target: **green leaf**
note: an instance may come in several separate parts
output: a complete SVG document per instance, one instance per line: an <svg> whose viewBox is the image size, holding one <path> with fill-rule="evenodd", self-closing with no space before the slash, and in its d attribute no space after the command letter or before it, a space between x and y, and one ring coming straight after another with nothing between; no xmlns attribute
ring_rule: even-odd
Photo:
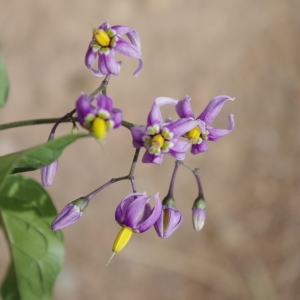
<svg viewBox="0 0 300 300"><path fill-rule="evenodd" d="M54 284L57 276L62 266L64 258L64 249L62 233L52 231L50 225L57 214L50 197L43 187L33 180L19 175L13 175L8 178L6 185L0 193L0 212L2 224L11 250L12 261L10 265L5 279L1 287L1 295L4 300L50 300Z"/></svg>
<svg viewBox="0 0 300 300"><path fill-rule="evenodd" d="M66 147L78 139L89 136L88 134L76 134L74 135L69 135L59 138L50 141L42 145L26 150L0 157L0 191L1 191L9 174L30 171L34 170L39 169L50 164L58 158Z"/></svg>
<svg viewBox="0 0 300 300"><path fill-rule="evenodd" d="M9 83L5 65L1 53L0 54L0 107L3 107L6 103L8 97L9 89Z"/></svg>

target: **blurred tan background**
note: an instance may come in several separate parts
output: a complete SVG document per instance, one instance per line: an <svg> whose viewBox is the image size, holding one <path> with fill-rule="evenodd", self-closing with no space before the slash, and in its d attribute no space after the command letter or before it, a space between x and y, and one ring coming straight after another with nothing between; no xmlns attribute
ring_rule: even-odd
<svg viewBox="0 0 300 300"><path fill-rule="evenodd" d="M240 1L228 0L192 1L172 0L74 1L0 0L0 40L11 83L9 102L0 112L0 123L26 119L61 116L72 109L80 91L90 93L100 84L101 79L93 77L84 65L84 56L91 37L91 29L106 21L113 25L126 25L139 30L145 67L137 79L131 76L138 64L136 60L120 57L123 63L120 75L111 79L107 92L124 111L124 119L143 125L154 99L160 95L181 99L189 93L196 116L200 113L212 97L221 94L237 97L233 103L226 103L214 126L227 127L227 114L234 113L237 126L233 133L219 141L209 143L209 152L198 156L187 155L186 162L199 168L208 207L207 222L200 234L192 230L191 207L198 192L193 176L187 169L180 168L175 189L177 208L184 214L184 221L178 230L166 240L159 239L153 229L143 234L135 235L123 251L116 256L109 267L105 267L119 226L114 220L114 211L120 200L131 191L129 182L116 183L96 196L78 223L64 230L66 245L66 262L55 288L54 299L106 299L110 300L171 299L256 300L299 299L300 287L299 192L299 169L300 139L298 134L300 105L300 39L300 2L295 0L264 0ZM88 193L112 178L127 175L134 151L131 145L131 135L125 127L108 135L104 154L98 144L92 139L76 142L63 153L54 185L48 189L59 211L69 202ZM158 191L163 199L167 192L174 160L166 155L162 167L138 164L136 174L138 190L152 195ZM51 125L6 130L0 133L0 155L46 142ZM3 278L9 259L7 247L1 232L0 237L0 279ZM65 124L59 127L58 136L69 133L72 126ZM163 109L164 117L174 116L173 107ZM30 172L29 176L39 180L39 172Z"/></svg>

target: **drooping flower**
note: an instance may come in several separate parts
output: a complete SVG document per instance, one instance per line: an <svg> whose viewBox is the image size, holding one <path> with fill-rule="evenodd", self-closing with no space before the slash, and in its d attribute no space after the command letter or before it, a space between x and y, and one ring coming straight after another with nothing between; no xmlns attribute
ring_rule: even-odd
<svg viewBox="0 0 300 300"><path fill-rule="evenodd" d="M154 225L154 227L157 233L160 238L164 239L168 237L178 228L182 221L183 220L181 212L176 209L175 204L174 198L168 195L164 198L164 199L162 203L163 204L162 208L162 212L160 216Z"/></svg>
<svg viewBox="0 0 300 300"><path fill-rule="evenodd" d="M203 227L205 222L206 216L206 202L204 198L197 198L194 203L192 209L192 218L193 226L196 231L200 231Z"/></svg>
<svg viewBox="0 0 300 300"><path fill-rule="evenodd" d="M133 139L133 146L136 148L146 147L146 151L142 159L142 162L147 163L152 163L160 165L162 162L163 154L169 154L178 160L182 160L185 158L185 154L190 145L189 143L178 139L178 138L198 125L201 121L190 118L183 118L165 123L164 124L160 110L160 106L171 104L175 105L179 101L166 97L160 97L155 99L155 101L148 116L147 126L135 126L131 128L131 132Z"/></svg>
<svg viewBox="0 0 300 300"><path fill-rule="evenodd" d="M186 132L184 136L188 138L189 142L192 144L191 153L196 154L208 151L206 140L215 141L228 134L234 129L235 124L234 117L231 113L228 117L229 124L227 129L212 128L210 125L217 116L222 108L225 102L229 100L232 101L235 99L228 96L221 95L212 99L204 110L196 119L201 121L199 125ZM178 102L176 106L176 110L178 114L181 118L194 118L194 114L190 102L191 98L187 96Z"/></svg>
<svg viewBox="0 0 300 300"><path fill-rule="evenodd" d="M41 174L42 184L44 187L48 187L51 186L54 180L58 166L58 160L56 160L49 165L42 168L41 169Z"/></svg>
<svg viewBox="0 0 300 300"><path fill-rule="evenodd" d="M134 73L135 77L142 71L143 65L143 61L141 57L141 50L139 34L135 29L124 26L111 26L107 23L104 23L97 28L93 30L93 36L88 48L85 58L85 64L93 74L99 77L110 74L117 75L119 74L121 66L121 62L116 62L115 55L115 51L121 54L131 57L139 59L139 65L137 69ZM92 67L97 58L98 54L98 66L96 70ZM127 41L120 37L125 34L130 42Z"/></svg>
<svg viewBox="0 0 300 300"><path fill-rule="evenodd" d="M98 94L95 98L95 105L92 103L95 97L89 98L86 94L82 93L76 102L76 109L79 123L84 127L94 134L99 141L105 139L107 131L118 128L122 122L122 112L119 108L114 108L112 99L102 94Z"/></svg>
<svg viewBox="0 0 300 300"><path fill-rule="evenodd" d="M149 203L150 197L143 193L132 193L124 198L119 204L116 210L115 215L116 220L122 227L115 240L112 249L113 254L112 256L122 250L129 240L133 233L141 233L146 231L152 227L159 217L161 213L162 205L158 194L154 195L155 202L155 206L152 210Z"/></svg>
<svg viewBox="0 0 300 300"><path fill-rule="evenodd" d="M52 221L51 227L53 231L60 230L69 226L73 224L79 220L83 212L87 206L89 202L89 201L86 197L82 197L70 203L66 206L64 208L57 216L53 222Z"/></svg>

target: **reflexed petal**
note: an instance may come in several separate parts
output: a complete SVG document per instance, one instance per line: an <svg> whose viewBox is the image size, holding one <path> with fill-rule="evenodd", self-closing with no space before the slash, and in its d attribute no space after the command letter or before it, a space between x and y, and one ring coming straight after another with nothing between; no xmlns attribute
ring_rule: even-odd
<svg viewBox="0 0 300 300"><path fill-rule="evenodd" d="M178 101L168 97L160 97L156 98L149 113L147 122L148 126L152 126L156 124L161 125L163 124L163 121L162 116L160 111L160 107L164 105L171 104L176 105Z"/></svg>
<svg viewBox="0 0 300 300"><path fill-rule="evenodd" d="M137 197L145 196L145 193L132 193L127 196L122 200L121 201L118 206L115 213L115 219L120 223L122 223L124 221L125 213L128 207L132 202L136 200L136 196Z"/></svg>
<svg viewBox="0 0 300 300"><path fill-rule="evenodd" d="M139 35L137 31L129 27L124 26L120 26L118 25L116 26L112 26L112 29L115 30L118 35L122 35L126 34L126 35L129 39L132 44L136 46L139 50L139 52L141 48L140 43L140 39Z"/></svg>
<svg viewBox="0 0 300 300"><path fill-rule="evenodd" d="M222 95L221 95L212 99L204 110L197 119L201 119L202 120L208 125L212 122L219 113L223 106L225 102L229 100L232 101L235 99L228 96Z"/></svg>
<svg viewBox="0 0 300 300"><path fill-rule="evenodd" d="M117 42L113 49L118 52L122 54L131 57L140 59L139 60L139 65L137 69L134 73L134 76L136 76L142 71L143 67L143 61L141 57L140 50L135 46L120 38Z"/></svg>
<svg viewBox="0 0 300 300"><path fill-rule="evenodd" d="M90 69L92 68L94 62L95 62L98 50L94 50L93 47L89 46L89 47L86 54L85 58L85 62L86 66Z"/></svg>
<svg viewBox="0 0 300 300"><path fill-rule="evenodd" d="M124 55L135 58L141 58L141 55L139 49L135 46L126 41L121 38L120 37L116 43L116 45L112 48L116 51Z"/></svg>
<svg viewBox="0 0 300 300"><path fill-rule="evenodd" d="M228 120L229 124L227 129L209 128L208 127L209 132L208 136L208 140L213 141L215 141L228 134L234 129L235 124L234 119L234 117L231 113L228 117Z"/></svg>
<svg viewBox="0 0 300 300"><path fill-rule="evenodd" d="M186 96L186 97L178 102L175 108L178 115L182 118L194 118L194 116L192 108L190 102L191 98L188 96Z"/></svg>
<svg viewBox="0 0 300 300"><path fill-rule="evenodd" d="M186 153L189 149L191 144L187 142L180 140L173 140L172 142L174 143L173 147L169 150L169 153L170 155L178 160L184 160Z"/></svg>
<svg viewBox="0 0 300 300"><path fill-rule="evenodd" d="M100 72L104 74L109 74L118 75L120 71L121 65L121 63L120 62L116 62L115 57L114 51L112 49L108 52L110 53L100 53L99 51L99 56L98 67Z"/></svg>
<svg viewBox="0 0 300 300"><path fill-rule="evenodd" d="M200 144L196 144L192 145L191 153L195 155L203 152L207 152L208 151L208 147L206 141L202 141Z"/></svg>
<svg viewBox="0 0 300 300"><path fill-rule="evenodd" d="M162 154L158 155L150 154L147 149L146 149L145 153L142 159L142 162L145 163L151 163L155 164L160 165L162 164L163 156Z"/></svg>
<svg viewBox="0 0 300 300"><path fill-rule="evenodd" d="M107 110L105 111L111 112L113 107L113 103L112 99L102 94L98 94L96 97L97 104L96 109L97 112L102 109Z"/></svg>
<svg viewBox="0 0 300 300"><path fill-rule="evenodd" d="M115 129L119 127L122 123L122 114L123 116L122 110L121 110L117 108L113 108L112 110L112 114L111 119L112 119L114 123L114 127L113 128Z"/></svg>
<svg viewBox="0 0 300 300"><path fill-rule="evenodd" d="M133 140L133 146L136 148L140 148L144 146L144 143L142 139L145 134L145 130L146 130L145 126L135 126L130 129L131 131L132 136Z"/></svg>
<svg viewBox="0 0 300 300"><path fill-rule="evenodd" d="M125 218L123 222L124 225L129 227L133 229L137 229L137 226L139 222L143 215L144 211L145 204L149 201L150 197L145 195L146 196L141 196L137 198L133 201L131 203L127 208L125 212Z"/></svg>
<svg viewBox="0 0 300 300"><path fill-rule="evenodd" d="M154 224L160 216L161 215L162 207L161 201L157 192L157 194L154 195L155 202L155 206L153 210L151 215L143 222L138 225L138 229L140 233L141 233L147 230L154 225Z"/></svg>
<svg viewBox="0 0 300 300"><path fill-rule="evenodd" d="M172 131L174 138L175 138L179 137L183 135L200 124L203 121L199 120L195 120L190 118L183 118L175 121L171 122L166 125L165 124L165 128L168 128L171 133Z"/></svg>
<svg viewBox="0 0 300 300"><path fill-rule="evenodd" d="M106 22L104 23L97 28L101 29L106 30L106 29L111 27L109 23Z"/></svg>
<svg viewBox="0 0 300 300"><path fill-rule="evenodd" d="M91 101L94 99L92 98L88 98L88 97L85 93L81 93L81 94L77 100L76 103L76 108L78 120L83 127L85 122L84 118L89 114L95 114L95 108L92 106Z"/></svg>

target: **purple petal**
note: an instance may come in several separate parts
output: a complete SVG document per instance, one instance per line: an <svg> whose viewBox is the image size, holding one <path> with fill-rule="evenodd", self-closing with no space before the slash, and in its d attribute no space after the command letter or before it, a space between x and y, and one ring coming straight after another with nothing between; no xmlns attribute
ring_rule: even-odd
<svg viewBox="0 0 300 300"><path fill-rule="evenodd" d="M145 196L145 193L134 193L130 194L123 199L121 201L117 207L115 214L115 218L117 222L122 223L124 220L125 214L128 207L132 202L136 200L136 196L137 197Z"/></svg>
<svg viewBox="0 0 300 300"><path fill-rule="evenodd" d="M173 140L172 142L174 143L173 147L169 150L169 153L170 155L178 160L184 160L186 153L189 149L190 147L190 143L180 140Z"/></svg>
<svg viewBox="0 0 300 300"><path fill-rule="evenodd" d="M97 28L101 29L106 30L106 29L111 27L109 23L106 22L104 23Z"/></svg>
<svg viewBox="0 0 300 300"><path fill-rule="evenodd" d="M115 55L113 49L110 49L110 51L106 53L100 53L99 51L99 58L98 65L99 71L103 74L109 74L118 75L120 71L121 65L121 63L120 62L116 62L115 57Z"/></svg>
<svg viewBox="0 0 300 300"><path fill-rule="evenodd" d="M125 217L123 223L124 225L129 227L133 229L137 229L137 226L139 222L143 215L144 211L145 204L149 201L150 197L145 195L137 198L133 201L130 204L127 208L125 212Z"/></svg>
<svg viewBox="0 0 300 300"><path fill-rule="evenodd" d="M194 115L190 102L191 98L188 96L186 96L186 97L178 102L175 108L178 115L182 118L190 118L190 117L194 119Z"/></svg>
<svg viewBox="0 0 300 300"><path fill-rule="evenodd" d="M164 127L169 129L169 131L173 133L173 137L176 138L181 136L185 134L197 126L203 121L199 120L196 120L189 118L182 118L184 119L179 119L175 121L171 122L164 126Z"/></svg>
<svg viewBox="0 0 300 300"><path fill-rule="evenodd" d="M141 58L141 55L138 48L135 46L126 41L121 38L120 37L113 48L116 51L124 55L135 58Z"/></svg>
<svg viewBox="0 0 300 300"><path fill-rule="evenodd" d="M211 124L211 123L219 113L222 108L222 107L227 100L233 101L235 99L228 96L222 95L221 95L212 99L204 110L197 119L201 119L203 121L208 125Z"/></svg>
<svg viewBox="0 0 300 300"><path fill-rule="evenodd" d="M102 109L107 111L110 112L111 112L113 107L113 103L112 99L102 94L98 94L96 97L97 104L96 109L97 112Z"/></svg>
<svg viewBox="0 0 300 300"><path fill-rule="evenodd" d="M138 229L140 233L141 233L147 230L152 227L157 220L160 216L162 211L162 204L158 194L155 194L154 196L155 202L155 206L153 210L151 215L143 222L139 224L137 229Z"/></svg>
<svg viewBox="0 0 300 300"><path fill-rule="evenodd" d="M139 224L146 220L150 216L152 212L151 206L148 202L147 204L146 202L143 215L140 221L139 220Z"/></svg>
<svg viewBox="0 0 300 300"><path fill-rule="evenodd" d="M94 50L93 47L89 46L87 52L86 51L85 62L86 66L90 69L92 68L94 62L95 62L98 50Z"/></svg>
<svg viewBox="0 0 300 300"><path fill-rule="evenodd" d="M139 50L140 52L141 47L140 43L140 39L139 35L137 31L129 27L117 25L118 26L112 26L111 28L116 31L116 32L118 35L122 35L126 34L126 35L129 39L132 44L136 46Z"/></svg>
<svg viewBox="0 0 300 300"><path fill-rule="evenodd" d="M140 148L144 146L144 143L142 139L145 134L146 128L145 126L135 126L130 129L131 131L132 136L133 140L133 146L136 148Z"/></svg>
<svg viewBox="0 0 300 300"><path fill-rule="evenodd" d="M139 59L139 63L138 67L134 73L135 74L133 74L136 78L142 70L143 68L143 60L141 59Z"/></svg>
<svg viewBox="0 0 300 300"><path fill-rule="evenodd" d="M94 98L88 98L88 97L85 93L81 93L81 94L77 100L76 103L76 108L78 120L83 127L85 122L84 118L89 114L95 114L95 109L91 103L93 99Z"/></svg>
<svg viewBox="0 0 300 300"><path fill-rule="evenodd" d="M112 114L111 119L112 119L114 123L114 127L113 128L115 129L119 127L122 123L122 117L123 115L122 110L121 110L117 108L113 108L112 110Z"/></svg>
<svg viewBox="0 0 300 300"><path fill-rule="evenodd" d="M195 155L203 152L207 152L208 150L208 146L206 142L207 141L203 141L199 144L196 144L192 145L191 153Z"/></svg>
<svg viewBox="0 0 300 300"><path fill-rule="evenodd" d="M156 124L161 125L163 124L163 121L162 116L160 111L160 107L164 105L171 104L175 105L179 102L178 101L168 97L159 97L157 98L156 98L149 113L147 122L148 126L152 126Z"/></svg>
<svg viewBox="0 0 300 300"><path fill-rule="evenodd" d="M44 187L48 187L51 186L54 180L55 175L58 167L58 160L55 161L51 163L51 164L47 166L42 168L41 171L42 184Z"/></svg>
<svg viewBox="0 0 300 300"><path fill-rule="evenodd" d="M182 222L182 214L176 209L166 206L162 206L162 212L156 223L155 222L154 227L156 231L159 236L160 237L164 239L170 236L179 226ZM168 210L167 214L164 213L165 210ZM164 228L164 224L167 224L166 228ZM166 221L165 218L169 218Z"/></svg>
<svg viewBox="0 0 300 300"><path fill-rule="evenodd" d="M142 159L142 162L145 163L151 163L155 164L160 165L162 164L163 156L162 154L158 155L150 154L147 149L146 149L145 153Z"/></svg>
<svg viewBox="0 0 300 300"><path fill-rule="evenodd" d="M82 214L74 205L70 204L64 207L64 208L58 215L53 222L52 221L51 227L53 231L60 230L73 224L77 221L78 221Z"/></svg>
<svg viewBox="0 0 300 300"><path fill-rule="evenodd" d="M227 129L209 128L208 127L209 132L208 136L208 140L213 141L215 141L228 134L233 130L235 126L234 117L231 113L228 117L228 120L229 124Z"/></svg>

